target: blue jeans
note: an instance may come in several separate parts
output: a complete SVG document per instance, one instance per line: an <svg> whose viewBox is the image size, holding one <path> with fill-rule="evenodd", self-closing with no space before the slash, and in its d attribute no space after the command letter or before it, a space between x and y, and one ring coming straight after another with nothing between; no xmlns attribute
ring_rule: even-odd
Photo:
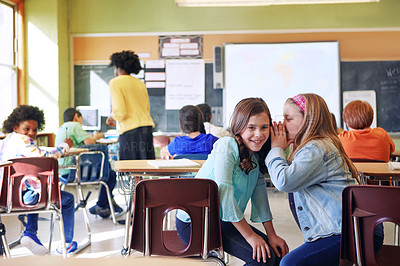
<svg viewBox="0 0 400 266"><path fill-rule="evenodd" d="M102 184L100 191L97 203L98 206L102 208L109 208L108 198L107 197L107 193L105 188ZM116 172L110 169L109 174L110 172L110 174L107 181L106 182L109 188L111 195L112 198L113 196L112 192L116 184Z"/></svg>
<svg viewBox="0 0 400 266"><path fill-rule="evenodd" d="M74 213L75 209L74 202L74 196L70 193L64 191L60 191L61 193L62 216L63 216L64 227L65 239L67 243L72 242L74 233ZM27 214L27 223L26 227L25 232L36 235L38 228L38 214Z"/></svg>
<svg viewBox="0 0 400 266"><path fill-rule="evenodd" d="M272 248L270 246L269 248L271 252L271 258L267 259L267 263L258 262L252 258L253 254L253 250L249 243L247 242L231 222L227 222L221 221L222 238L223 246L224 251L244 261L246 263L243 265L279 265L280 258L276 256ZM176 218L176 225L178 233L183 242L187 245L190 241L191 223L182 222L182 221ZM266 243L268 244L268 237L263 233L257 229L252 226L250 226L254 232L263 237Z"/></svg>
<svg viewBox="0 0 400 266"><path fill-rule="evenodd" d="M108 145L98 144L93 144L91 145L80 145L77 147L83 148L87 148L91 151L102 151L105 157L104 156L105 161L103 169L103 176L105 181L108 186L111 193L111 197L114 197L113 196L112 192L116 184L116 172L112 170L109 161ZM109 205L106 190L103 185L101 187L97 203L98 206L102 208L109 208ZM75 176L75 170L71 170L69 174L70 175ZM62 176L65 178L63 179L71 179L67 176Z"/></svg>
<svg viewBox="0 0 400 266"><path fill-rule="evenodd" d="M330 266L339 265L340 255L340 247L341 235L334 235L329 237L319 239L313 242L307 242L290 252L286 256L282 258L280 265L283 266L292 266L299 265L309 266L313 265Z"/></svg>

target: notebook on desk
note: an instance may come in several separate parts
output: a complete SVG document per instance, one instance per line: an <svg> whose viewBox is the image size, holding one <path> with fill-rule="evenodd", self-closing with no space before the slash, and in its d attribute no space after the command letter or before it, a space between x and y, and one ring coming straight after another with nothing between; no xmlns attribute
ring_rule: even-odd
<svg viewBox="0 0 400 266"><path fill-rule="evenodd" d="M175 160L157 160L147 161L148 164L156 168L177 168L194 167L198 167L201 165L200 164L188 159L177 159Z"/></svg>
<svg viewBox="0 0 400 266"><path fill-rule="evenodd" d="M394 170L400 170L400 162L390 162L388 163L389 169Z"/></svg>

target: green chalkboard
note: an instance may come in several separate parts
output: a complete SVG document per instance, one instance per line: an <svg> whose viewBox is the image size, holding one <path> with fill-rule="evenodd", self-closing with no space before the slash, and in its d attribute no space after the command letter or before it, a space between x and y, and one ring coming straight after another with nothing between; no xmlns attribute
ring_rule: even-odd
<svg viewBox="0 0 400 266"><path fill-rule="evenodd" d="M111 68L106 65L76 65L74 68L75 90L75 106L84 105L82 106L90 105L90 93L96 92L96 86L91 77L93 73L103 81L108 84L109 82L114 76L113 68ZM152 88L148 89L150 105L150 112L155 124L155 131L171 132L175 132L179 131L179 127L178 110L165 110L165 88ZM222 90L218 89L213 89L213 63L205 63L205 75L206 79L205 84L205 92L206 102L212 107L222 107Z"/></svg>
<svg viewBox="0 0 400 266"><path fill-rule="evenodd" d="M377 125L389 132L400 132L400 61L367 61L363 62L341 62L342 91L363 90L373 90L376 92L377 116Z"/></svg>

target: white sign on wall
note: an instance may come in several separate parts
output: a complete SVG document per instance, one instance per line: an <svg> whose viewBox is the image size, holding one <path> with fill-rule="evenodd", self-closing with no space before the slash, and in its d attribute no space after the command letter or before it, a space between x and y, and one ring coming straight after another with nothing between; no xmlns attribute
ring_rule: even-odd
<svg viewBox="0 0 400 266"><path fill-rule="evenodd" d="M374 117L373 121L371 125L371 129L377 127L377 118L376 97L376 92L373 90L360 90L358 91L347 91L343 92L343 109L344 109L346 105L352 101L357 100L366 101L370 104L373 109L374 113Z"/></svg>
<svg viewBox="0 0 400 266"><path fill-rule="evenodd" d="M186 60L179 59L175 60L166 60L166 79L165 102L165 106L167 110L178 110L186 105L196 105L205 102L205 69L204 60L192 59L194 60Z"/></svg>

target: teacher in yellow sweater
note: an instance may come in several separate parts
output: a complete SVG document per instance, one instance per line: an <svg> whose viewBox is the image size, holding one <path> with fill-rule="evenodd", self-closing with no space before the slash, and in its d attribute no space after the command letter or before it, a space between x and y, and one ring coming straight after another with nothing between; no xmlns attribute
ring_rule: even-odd
<svg viewBox="0 0 400 266"><path fill-rule="evenodd" d="M150 114L150 107L147 89L144 83L140 80L130 75L132 73L137 75L142 68L138 57L133 51L121 51L123 52L113 53L110 58L111 60L110 66L114 66L114 73L116 77L111 80L109 84L111 95L112 115L107 120L107 125L112 126L117 126L120 135L119 140L120 148L119 152L120 160L151 159L155 158L154 152L152 131L154 126L154 123Z"/></svg>

